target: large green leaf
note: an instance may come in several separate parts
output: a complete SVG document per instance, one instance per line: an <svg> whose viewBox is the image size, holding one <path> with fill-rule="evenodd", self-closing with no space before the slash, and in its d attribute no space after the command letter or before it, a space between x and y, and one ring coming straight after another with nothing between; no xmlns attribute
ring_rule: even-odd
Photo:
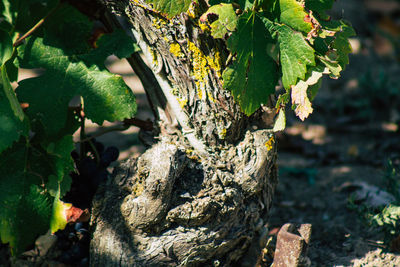
<svg viewBox="0 0 400 267"><path fill-rule="evenodd" d="M56 196L56 192L60 191L59 194L62 198L70 188L72 181L69 175L70 172L74 170L74 163L72 159L71 154L75 147L73 141L72 136L67 135L53 143L46 144L47 152L51 160L54 175L51 175L47 178L49 179L46 187L52 197Z"/></svg>
<svg viewBox="0 0 400 267"><path fill-rule="evenodd" d="M261 104L266 103L270 94L275 93L275 87L277 80L277 66L274 60L267 54L267 46L271 41L268 31L258 15L251 12L242 15L239 19L237 29L228 40L228 47L231 52L236 54L236 59L231 66L227 68L223 73L224 87L231 91L235 99L240 105L245 114L249 115L259 108Z"/></svg>
<svg viewBox="0 0 400 267"><path fill-rule="evenodd" d="M316 39L316 48L321 55L319 57L322 62L331 70L331 76L335 78L339 77L341 72L349 62L348 54L351 53L352 49L349 41L349 37L354 36L355 32L353 28L344 21L339 21L331 20L329 21L322 21L321 26L328 31L332 32L331 36Z"/></svg>
<svg viewBox="0 0 400 267"><path fill-rule="evenodd" d="M321 16L325 18L326 16L325 11L331 9L333 4L334 0L309 0L305 1L305 7L315 12L316 12Z"/></svg>
<svg viewBox="0 0 400 267"><path fill-rule="evenodd" d="M355 32L353 28L348 25L344 23L340 25L340 29L335 36L335 39L333 43L333 50L334 48L336 52L337 50L338 57L338 61L342 68L344 69L347 64L349 64L349 61L348 54L352 52L352 48L351 46L348 38L355 35Z"/></svg>
<svg viewBox="0 0 400 267"><path fill-rule="evenodd" d="M7 74L6 67L2 66L0 69L0 153L5 149L11 146L13 142L17 141L21 135L27 135L29 130L29 125L27 120L22 110L14 92L12 88L9 80Z"/></svg>
<svg viewBox="0 0 400 267"><path fill-rule="evenodd" d="M279 0L280 8L280 22L287 25L296 30L301 31L305 33L309 33L312 29L312 25L311 22L306 22L306 18L310 15L305 12L303 5L299 1L293 0Z"/></svg>
<svg viewBox="0 0 400 267"><path fill-rule="evenodd" d="M18 254L24 251L35 239L39 235L47 231L51 212L51 203L47 196L39 186L43 182L39 175L40 169L31 170L28 165L36 161L35 155L24 142L18 142L11 148L0 154L0 173L2 174L0 178L0 235L2 243L9 243L13 254Z"/></svg>
<svg viewBox="0 0 400 267"><path fill-rule="evenodd" d="M38 21L44 17L58 4L59 0L3 0L0 3L0 28L10 32L14 37L15 31L22 33L24 33L33 27Z"/></svg>
<svg viewBox="0 0 400 267"><path fill-rule="evenodd" d="M28 143L23 139L16 143L10 148L0 154L0 173L2 173L0 180L0 206L5 208L0 209L0 235L2 243L9 243L14 254L18 254L34 241L37 236L46 232L49 227L52 216L52 206L54 197L58 198L63 195L69 190L71 183L69 173L74 168L72 159L70 153L74 149L72 136L66 136L56 142L44 143Z"/></svg>
<svg viewBox="0 0 400 267"><path fill-rule="evenodd" d="M216 15L217 19L211 23L211 33L214 38L225 38L226 34L235 30L237 22L237 16L232 5L233 4L228 4L220 3L222 4L215 5L209 8L206 13L202 15L202 18L206 18L210 15Z"/></svg>
<svg viewBox="0 0 400 267"><path fill-rule="evenodd" d="M104 66L104 61L108 55L114 53L126 55L130 49L132 54L135 50L132 40L121 38L123 32L119 31L109 36L108 42L100 42L98 49L92 50L82 41L89 35L91 24L81 14L70 7L65 7L52 17L55 21L50 20L46 25L44 38L32 36L28 39L26 45L19 48L19 56L20 66L26 68L43 68L47 71L41 76L20 81L17 94L21 101L29 103L28 114L30 118L40 121L48 135L55 135L64 127L68 112L68 104L72 98L77 95L82 96L84 100L84 111L87 117L96 123L102 124L104 120L113 121L132 117L136 111L136 105L134 95L120 76L109 73ZM65 32L75 28L80 28L75 33L81 37L60 40ZM68 14L69 28L56 23ZM112 47L106 47L112 43Z"/></svg>
<svg viewBox="0 0 400 267"><path fill-rule="evenodd" d="M127 35L126 35L122 29L117 29L110 34L106 34L102 35L96 43L98 48L92 51L91 55L93 60L91 61L101 66L104 62L104 55L109 55L113 54L121 59L129 57L132 53L140 51L139 46L135 43L133 43L131 38ZM88 61L90 55L87 55L87 59L84 60Z"/></svg>
<svg viewBox="0 0 400 267"><path fill-rule="evenodd" d="M255 1L256 0L209 0L208 2L211 6L222 3L230 3L228 4L234 3L238 4L243 11L246 10L248 10L252 8ZM271 0L266 0L269 1Z"/></svg>
<svg viewBox="0 0 400 267"><path fill-rule="evenodd" d="M17 14L16 10L16 6L18 6L19 2L18 0L12 1L6 0L4 0L0 2L0 18L2 18L2 20L8 24L5 28L6 24L2 22L3 29L5 29L9 30L15 19Z"/></svg>
<svg viewBox="0 0 400 267"><path fill-rule="evenodd" d="M157 11L166 15L170 18L187 11L190 5L195 0L173 0L175 1L169 0L148 0L147 2L151 3L156 11Z"/></svg>
<svg viewBox="0 0 400 267"><path fill-rule="evenodd" d="M302 34L294 31L289 27L285 25L277 25L275 28L278 34L278 40L280 52L280 61L282 69L282 80L283 86L287 89L296 84L298 79L304 80L307 70L307 66L315 66L315 59L314 50L307 42Z"/></svg>
<svg viewBox="0 0 400 267"><path fill-rule="evenodd" d="M0 29L0 66L2 66L7 60L11 58L13 50L13 47L12 40L8 32L5 31Z"/></svg>

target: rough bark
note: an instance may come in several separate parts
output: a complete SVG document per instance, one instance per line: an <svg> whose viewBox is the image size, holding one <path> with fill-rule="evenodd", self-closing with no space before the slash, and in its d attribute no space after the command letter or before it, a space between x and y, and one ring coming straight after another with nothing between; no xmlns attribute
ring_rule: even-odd
<svg viewBox="0 0 400 267"><path fill-rule="evenodd" d="M248 119L234 102L230 93L222 88L221 74L228 54L223 42L212 38L200 30L195 20L183 15L168 21L140 1L121 1L113 3L108 0L104 4L112 11L128 19L128 27L141 48L153 70L153 74L145 73L139 74L143 69L136 70L145 85L145 89L158 119L157 124L160 130L157 142L138 159L130 159L116 167L110 180L100 188L94 200L92 217L93 237L91 244L91 266L197 266L201 264L220 266L229 266L243 255L252 240L257 229L263 225L267 217L277 179L276 174L276 145L272 130L263 129L264 124L259 121L266 114L260 111ZM130 61L140 61L137 55ZM206 4L200 1L200 10ZM139 65L133 64L134 70Z"/></svg>

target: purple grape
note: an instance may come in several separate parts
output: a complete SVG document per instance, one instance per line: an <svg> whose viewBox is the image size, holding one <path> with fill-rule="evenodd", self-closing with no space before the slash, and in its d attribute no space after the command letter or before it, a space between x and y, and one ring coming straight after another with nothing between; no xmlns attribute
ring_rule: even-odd
<svg viewBox="0 0 400 267"><path fill-rule="evenodd" d="M80 163L78 167L79 172L81 176L85 176L89 177L95 173L96 173L97 168L97 164L96 163L93 159L89 158L84 158Z"/></svg>
<svg viewBox="0 0 400 267"><path fill-rule="evenodd" d="M72 261L75 263L79 262L82 259L88 254L86 249L85 247L87 246L84 246L78 243L74 244L68 252L67 250L67 254L69 254Z"/></svg>
<svg viewBox="0 0 400 267"><path fill-rule="evenodd" d="M93 142L96 149L98 153L102 153L104 150L104 146L101 142L95 141Z"/></svg>
<svg viewBox="0 0 400 267"><path fill-rule="evenodd" d="M91 176L91 184L93 188L93 189L97 189L98 185L103 182L108 178L108 171L105 169L99 169L101 170L97 170L96 174Z"/></svg>
<svg viewBox="0 0 400 267"><path fill-rule="evenodd" d="M81 229L83 228L83 223L81 222L77 222L74 227L75 231L77 231L77 232Z"/></svg>
<svg viewBox="0 0 400 267"><path fill-rule="evenodd" d="M60 257L58 258L58 262L59 261L65 264L73 264L75 263L75 259L73 257L71 252L69 251L64 252L61 256L60 254Z"/></svg>
<svg viewBox="0 0 400 267"><path fill-rule="evenodd" d="M84 258L80 261L80 262L78 266L81 267L85 267L89 266L89 259L90 258L86 257Z"/></svg>
<svg viewBox="0 0 400 267"><path fill-rule="evenodd" d="M111 162L115 161L117 160L119 155L119 151L117 147L111 146L112 147L108 147L101 155L101 165L105 167L109 166Z"/></svg>

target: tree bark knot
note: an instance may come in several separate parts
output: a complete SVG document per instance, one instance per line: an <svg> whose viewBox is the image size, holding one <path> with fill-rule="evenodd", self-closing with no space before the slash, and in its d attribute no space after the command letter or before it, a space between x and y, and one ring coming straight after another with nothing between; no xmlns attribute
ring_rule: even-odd
<svg viewBox="0 0 400 267"><path fill-rule="evenodd" d="M277 180L275 163L276 149L268 145L274 137L272 132L268 130L247 131L243 140L235 146L231 146L207 158L196 157L179 145L161 141L148 150L138 159L129 159L114 169L112 179L101 187L94 200L92 222L94 230L91 252L91 266L197 266L201 264L228 266L241 257L250 243L257 229L266 219Z"/></svg>

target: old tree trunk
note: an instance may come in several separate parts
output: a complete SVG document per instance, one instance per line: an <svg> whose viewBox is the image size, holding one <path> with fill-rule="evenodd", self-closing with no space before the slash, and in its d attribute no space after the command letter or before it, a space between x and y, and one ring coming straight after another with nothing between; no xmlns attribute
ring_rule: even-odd
<svg viewBox="0 0 400 267"><path fill-rule="evenodd" d="M133 55L129 61L142 82L156 118L154 143L141 157L128 159L115 169L107 184L102 185L94 199L92 217L93 235L90 254L92 266L194 266L201 265L230 266L246 252L256 232L266 221L276 183L276 147L272 131L267 129L269 115L265 108L250 117L244 115L228 91L223 89L221 75L228 57L228 53L222 40L215 40L200 30L195 20L184 14L168 21L140 1L104 1L103 5L107 7L111 16L133 36L141 48L150 68L145 65L139 55ZM205 3L200 2L200 9L205 7Z"/></svg>

